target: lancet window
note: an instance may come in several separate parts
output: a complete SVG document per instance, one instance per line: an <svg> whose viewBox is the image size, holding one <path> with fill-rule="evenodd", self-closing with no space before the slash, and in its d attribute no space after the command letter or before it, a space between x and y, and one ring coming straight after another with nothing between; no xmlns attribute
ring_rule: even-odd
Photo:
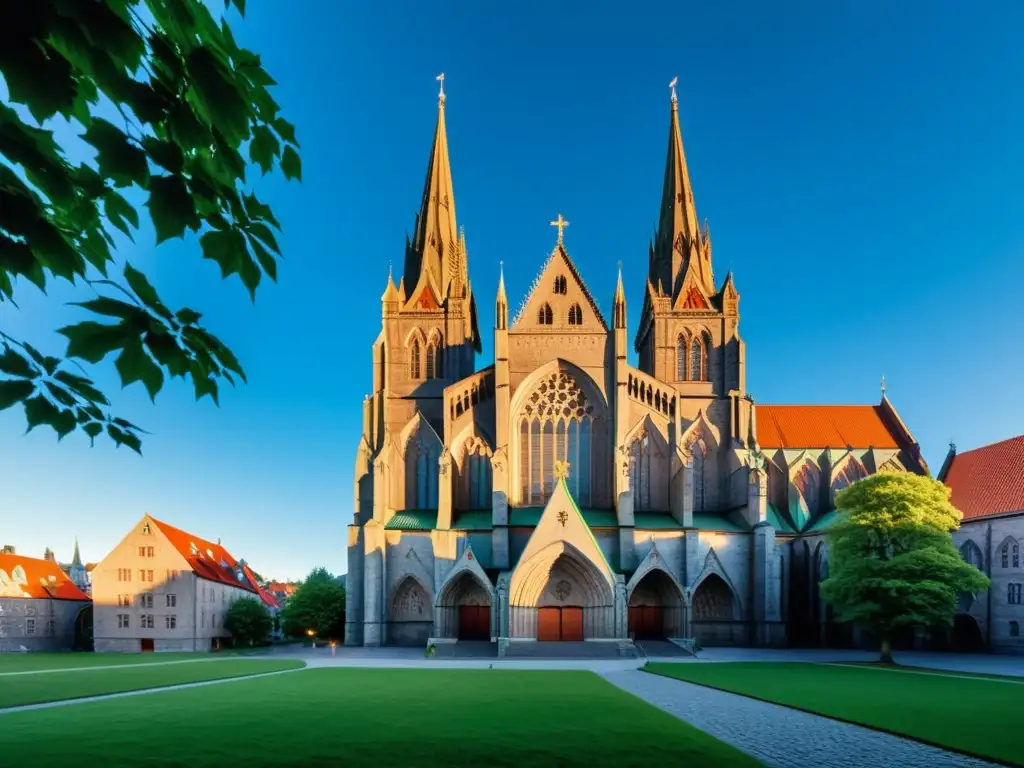
<svg viewBox="0 0 1024 768"><path fill-rule="evenodd" d="M461 474L462 505L464 509L482 510L491 508L492 480L492 471L490 458L491 452L487 445L478 438L472 438L467 441L463 458Z"/></svg>
<svg viewBox="0 0 1024 768"><path fill-rule="evenodd" d="M665 474L664 457L645 428L631 442L629 452L629 480L635 511L647 511L654 510L658 503L658 495L653 488Z"/></svg>
<svg viewBox="0 0 1024 768"><path fill-rule="evenodd" d="M553 315L552 310L549 304L545 303L538 309L538 323L542 325L552 325L553 321Z"/></svg>
<svg viewBox="0 0 1024 768"><path fill-rule="evenodd" d="M697 439L690 446L693 456L693 489L694 499L693 506L694 512L702 512L706 510L706 455L707 449L703 439Z"/></svg>
<svg viewBox="0 0 1024 768"><path fill-rule="evenodd" d="M582 325L583 321L582 309L579 304L574 304L569 308L568 321L569 325Z"/></svg>
<svg viewBox="0 0 1024 768"><path fill-rule="evenodd" d="M560 275L555 278L554 285L554 293L561 295L565 295L567 292L567 281L565 276Z"/></svg>
<svg viewBox="0 0 1024 768"><path fill-rule="evenodd" d="M420 430L408 440L406 447L405 461L406 469L406 509L436 509L438 505L438 479L440 447L436 439L431 439Z"/></svg>
<svg viewBox="0 0 1024 768"><path fill-rule="evenodd" d="M564 372L556 372L540 383L523 406L519 420L519 461L520 503L534 505L544 504L555 488L554 462L563 460L569 462L568 488L582 507L593 503L596 488L595 457L600 454L605 427L601 414L572 376Z"/></svg>
<svg viewBox="0 0 1024 768"><path fill-rule="evenodd" d="M434 337L429 342L426 349L426 379L444 378L444 371L443 348L438 337Z"/></svg>
<svg viewBox="0 0 1024 768"><path fill-rule="evenodd" d="M416 380L421 379L421 351L419 339L413 339L410 349L410 378Z"/></svg>

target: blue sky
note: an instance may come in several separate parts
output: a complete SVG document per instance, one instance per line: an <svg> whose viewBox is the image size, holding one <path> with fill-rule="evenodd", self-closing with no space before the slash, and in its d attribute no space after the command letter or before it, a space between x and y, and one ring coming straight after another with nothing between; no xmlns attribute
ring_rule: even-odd
<svg viewBox="0 0 1024 768"><path fill-rule="evenodd" d="M681 119L699 215L711 223L716 280L734 270L747 349L748 390L762 403L873 403L879 399L879 376L937 472L952 437L963 450L1024 432L1020 289L1024 274L1024 206L1018 180L1024 161L1024 63L1017 32L1024 23L1024 5L1006 0L971 7L959 2L760 2L638 4L521 2L502 10L470 3L391 4L302 0L252 3L235 36L260 54L280 86L275 93L303 143L304 184L251 176L255 190L273 206L285 229L280 284L261 287L254 307L236 278L221 282L217 266L201 259L195 238L155 247L148 231L121 255L146 269L172 306L191 305L238 354L249 374L249 386L224 393L219 409L175 381L151 405L140 384L120 392L112 364L95 370L121 414L150 430L143 457L77 436L58 444L50 431L24 432L21 412L0 412L0 541L37 556L48 545L66 559L77 535L86 560L101 559L145 511L224 545L269 577L300 577L314 565L345 571L345 526L351 521L353 462L389 260L401 269L404 240L418 204L436 115L436 73L447 72L448 127L459 222L465 227L485 341L480 367L490 361L494 290L501 260L514 309L555 241L548 221L561 211L569 221L566 244L604 311L610 310L617 261L622 260L632 334L640 308L649 237L658 211L668 126L668 81L678 74ZM47 299L25 287L19 312L0 304L0 327L53 353L64 348L54 329L81 315L61 303L82 296L60 285Z"/></svg>

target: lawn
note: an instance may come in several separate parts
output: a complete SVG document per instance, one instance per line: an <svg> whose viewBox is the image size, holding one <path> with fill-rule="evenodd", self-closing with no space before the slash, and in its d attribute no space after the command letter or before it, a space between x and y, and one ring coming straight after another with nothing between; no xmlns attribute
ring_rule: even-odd
<svg viewBox="0 0 1024 768"><path fill-rule="evenodd" d="M591 672L549 671L320 668L286 675L52 709L0 715L0 737L4 744L4 762L14 765L102 764L191 767L344 765L349 766L504 766L687 765L752 766L758 763L731 747L624 692Z"/></svg>
<svg viewBox="0 0 1024 768"><path fill-rule="evenodd" d="M174 685L250 675L303 667L303 661L293 660L249 659L229 658L193 663L179 663L152 666L124 665L114 669L84 669L62 672L43 672L32 674L0 675L0 708Z"/></svg>
<svg viewBox="0 0 1024 768"><path fill-rule="evenodd" d="M1024 729L1020 725L1020 716L1024 709L1024 682L1008 682L980 677L953 677L935 673L923 674L916 672L853 666L789 663L742 663L666 664L652 663L645 667L647 671L742 694L903 735L940 746L1024 766Z"/></svg>
<svg viewBox="0 0 1024 768"><path fill-rule="evenodd" d="M179 652L134 654L116 653L66 652L0 653L0 673L60 669L70 669L99 666L112 666L161 663L171 661L194 661L215 658L247 656L266 653L266 649L257 649L253 651L245 650L237 651L231 650L214 653Z"/></svg>

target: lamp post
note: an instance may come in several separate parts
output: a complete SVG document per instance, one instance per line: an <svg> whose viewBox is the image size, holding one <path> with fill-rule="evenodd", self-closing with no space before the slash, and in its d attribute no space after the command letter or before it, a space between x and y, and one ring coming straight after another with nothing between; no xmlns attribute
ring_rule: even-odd
<svg viewBox="0 0 1024 768"><path fill-rule="evenodd" d="M308 629L307 634L310 638L312 642L312 646L315 650L316 647L315 642L315 631L312 629Z"/></svg>

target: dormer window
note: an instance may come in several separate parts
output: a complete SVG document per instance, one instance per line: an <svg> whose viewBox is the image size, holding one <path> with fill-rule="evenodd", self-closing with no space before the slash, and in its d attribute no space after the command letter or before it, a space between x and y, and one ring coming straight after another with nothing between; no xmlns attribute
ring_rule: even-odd
<svg viewBox="0 0 1024 768"><path fill-rule="evenodd" d="M190 552L192 556L199 556L199 550L197 546L194 542L190 542Z"/></svg>
<svg viewBox="0 0 1024 768"><path fill-rule="evenodd" d="M541 325L552 325L553 321L553 315L552 310L549 304L546 303L541 306L538 312L538 323Z"/></svg>
<svg viewBox="0 0 1024 768"><path fill-rule="evenodd" d="M151 528L148 522L143 526L142 530L142 534L145 535L151 535Z"/></svg>
<svg viewBox="0 0 1024 768"><path fill-rule="evenodd" d="M207 556L212 560L215 559L212 550L208 548L206 551Z"/></svg>
<svg viewBox="0 0 1024 768"><path fill-rule="evenodd" d="M582 325L583 321L582 309L579 304L574 304L569 310L568 319L569 325Z"/></svg>
<svg viewBox="0 0 1024 768"><path fill-rule="evenodd" d="M560 275L555 278L554 285L554 293L560 295L565 295L567 292L567 281L565 276Z"/></svg>

